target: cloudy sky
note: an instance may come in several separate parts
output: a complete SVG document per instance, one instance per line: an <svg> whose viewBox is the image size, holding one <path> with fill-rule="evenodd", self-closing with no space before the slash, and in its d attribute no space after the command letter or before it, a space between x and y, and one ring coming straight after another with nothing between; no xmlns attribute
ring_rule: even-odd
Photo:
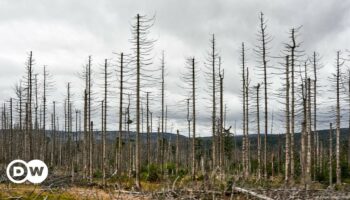
<svg viewBox="0 0 350 200"><path fill-rule="evenodd" d="M206 54L209 48L209 40L212 34L216 35L218 48L225 68L225 102L227 106L227 123L232 126L237 119L237 129L239 130L241 117L240 100L240 47L243 41L247 45L247 64L253 69L260 63L252 51L255 47L259 22L259 12L264 12L268 27L268 33L272 36L271 49L271 65L277 65L281 60L273 57L279 57L287 41L289 28L302 26L299 39L306 56L315 51L319 52L324 66L320 75L320 82L324 85L328 84L327 75L334 70L334 60L337 50L342 50L344 56L350 53L345 52L350 45L350 1L336 0L308 0L266 0L249 0L245 1L219 0L214 1L206 0L196 1L192 0L116 1L102 1L30 0L0 0L0 101L4 102L14 96L14 86L24 74L25 64L29 52L32 51L35 59L35 73L41 73L45 64L52 75L55 86L49 99L63 102L65 97L65 85L71 81L76 100L81 98L82 81L77 77L89 55L93 55L93 63L97 72L103 63L105 58L113 60L115 56L114 52L130 52L131 24L136 13L157 17L151 31L150 37L157 39L153 52L155 66L160 65L159 57L164 49L165 53L167 75L166 82L166 100L169 107L169 115L168 129L180 129L185 135L186 125L186 113L180 112L177 105L184 98L182 89L178 85L180 73L184 69L186 57L193 56L197 58L199 67L203 69ZM209 123L210 113L206 105L205 80L199 80L198 126L200 136L210 135ZM116 127L117 119L111 114L110 129ZM270 105L278 113L278 106ZM276 89L281 86L275 84L271 87ZM252 77L257 77L253 70L252 71ZM252 84L260 81L255 78ZM276 129L283 126L277 124Z"/></svg>

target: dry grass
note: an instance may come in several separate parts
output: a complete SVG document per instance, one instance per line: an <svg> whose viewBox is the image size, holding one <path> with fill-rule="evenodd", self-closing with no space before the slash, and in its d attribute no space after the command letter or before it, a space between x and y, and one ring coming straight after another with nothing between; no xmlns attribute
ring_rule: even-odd
<svg viewBox="0 0 350 200"><path fill-rule="evenodd" d="M51 189L43 187L31 185L23 184L17 185L11 184L7 185L3 184L0 184L0 199L45 199L80 200L94 200L98 199L102 200L113 199L147 200L152 199L147 195L134 193L130 193L122 191L110 190L104 190L96 188L75 187L61 188Z"/></svg>

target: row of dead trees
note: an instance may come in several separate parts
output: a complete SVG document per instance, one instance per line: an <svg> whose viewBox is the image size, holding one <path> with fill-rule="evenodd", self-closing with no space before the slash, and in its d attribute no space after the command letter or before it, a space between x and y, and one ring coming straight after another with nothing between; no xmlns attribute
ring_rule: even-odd
<svg viewBox="0 0 350 200"><path fill-rule="evenodd" d="M334 145L332 141L333 135L332 122L330 126L329 142L321 141L318 131L317 122L318 107L319 103L317 99L319 92L319 86L317 76L321 67L319 63L319 56L315 51L310 58L305 59L304 53L301 48L301 42L297 40L301 28L292 28L289 34L290 42L285 44L285 49L280 57L284 59L284 62L280 62L281 67L273 67L269 65L269 44L272 38L266 33L267 27L263 13L260 14L260 28L258 34L259 45L255 51L258 56L261 71L262 83L258 82L255 86L250 86L251 82L245 56L245 46L242 42L241 60L242 66L242 96L243 124L242 128L243 132L242 155L241 161L242 165L243 176L247 178L254 172L258 180L268 177L267 162L267 154L268 114L269 96L271 99L267 88L269 85L269 74L282 76L282 87L277 95L280 102L285 106L283 123L285 128L284 161L284 179L287 184L293 184L297 181L309 187L313 179L325 169L322 168L328 168L329 183L331 186L333 181L332 174ZM345 82L350 83L342 73L341 68L345 61L340 56L340 51L338 51L336 57L336 73L331 77L332 91L334 97L330 103L334 109L332 110L335 116L336 130L335 155L336 179L337 184L341 184L341 144L340 139L341 107L341 95L349 92L349 86ZM251 156L251 151L249 133L250 113L255 113L256 130L257 135L256 156ZM264 89L264 121L265 128L263 132L264 136L263 157L262 155L260 121L260 95L261 83ZM250 112L250 98L251 93L254 97L256 109ZM252 171L250 164L252 157L257 159L257 166L256 170ZM299 128L301 134L300 140L296 144L295 135ZM278 156L279 164L282 156L280 149L280 141L279 139ZM272 168L271 173L274 173L274 154L271 155ZM328 152L324 149L328 142ZM297 178L296 171L301 171ZM273 122L271 123L271 135L272 131ZM327 162L323 157L328 157ZM296 118L300 116L301 120ZM298 163L295 159L299 159Z"/></svg>
<svg viewBox="0 0 350 200"><path fill-rule="evenodd" d="M281 59L280 67L272 67L270 51L271 36L267 32L267 25L262 12L259 16L258 45L254 51L259 61L258 70L261 77L252 79L251 70L247 65L245 43L241 44L242 94L242 136L241 149L238 149L236 125L233 134L226 124L226 108L224 102L224 72L216 41L215 34L210 40L210 49L205 62L205 74L211 111L211 127L212 137L209 146L197 138L196 121L196 109L198 89L199 63L195 57L191 57L186 60L186 69L182 75L183 88L185 92L186 106L187 138L180 137L179 129L174 141L166 135L168 108L166 104L165 57L163 51L160 68L152 68L152 50L154 42L148 35L155 19L136 14L132 28L132 50L130 54L121 53L116 54L117 62L116 66L106 59L101 70L100 98L95 98L98 88L94 85L92 56L89 57L81 75L84 85L82 92L82 107L75 99L71 83L67 83L66 94L63 104L57 107L58 100L48 104L47 98L53 87L52 78L44 66L41 85L33 68L35 64L32 52L29 53L26 69L26 74L15 88L16 96L3 104L1 115L1 163L5 164L15 158L30 160L36 158L44 160L56 171L70 175L73 181L77 175L91 181L100 174L104 186L112 176L127 175L134 178L137 188L141 187L140 179L143 166L147 166L147 171L150 175L151 165L159 165L161 177L178 173L182 170L187 170L193 180L201 173L218 170L223 178L227 173L242 174L245 179L254 176L260 180L284 173L285 183L292 184L300 178L301 183L309 186L317 174L328 168L330 184L333 183L332 173L333 159L333 133L331 124L327 153L326 142L321 140L317 131L318 89L317 75L321 66L316 52L305 61L297 36L301 28L291 28L290 33L290 42L286 44ZM279 133L277 147L268 147L268 136L273 130L273 115L268 108L271 96L270 79L274 74L282 76L282 88L278 98L284 107L284 145ZM338 51L336 61L336 73L332 79L335 84L336 102L335 106L336 128L335 153L336 183L341 184L340 155L340 115L341 94L344 89L350 90L350 80L348 87L344 82L340 67L344 64ZM113 91L118 94L118 129L113 139L109 126L111 119ZM254 130L257 135L255 148L249 135ZM301 133L300 141L295 140L298 129ZM175 169L169 168L169 163L175 163ZM261 122L261 107L263 105L263 121ZM161 90L158 97L154 90ZM256 130L251 128L253 120ZM157 125L154 119L158 115ZM253 166L253 160L258 164ZM64 116L60 119L62 111ZM50 125L45 124L50 120Z"/></svg>

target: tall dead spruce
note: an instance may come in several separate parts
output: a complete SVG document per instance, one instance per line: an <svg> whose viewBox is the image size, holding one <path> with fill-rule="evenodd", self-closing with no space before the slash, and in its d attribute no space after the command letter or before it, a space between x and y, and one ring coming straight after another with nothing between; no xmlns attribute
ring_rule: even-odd
<svg viewBox="0 0 350 200"><path fill-rule="evenodd" d="M135 143L136 141L135 155L136 159L135 160L135 183L137 188L141 189L140 178L140 145L141 123L141 80L146 76L145 72L147 72L146 68L152 63L150 57L151 51L153 47L154 40L150 40L148 37L148 34L154 22L154 18L150 18L137 14L134 19L135 21L132 26L132 40L131 40L133 47L132 49L133 53L131 57L131 62L135 65L136 75L136 91L135 89L136 95L136 138Z"/></svg>
<svg viewBox="0 0 350 200"><path fill-rule="evenodd" d="M192 130L191 147L191 162L190 160L191 164L190 166L191 170L191 176L193 181L195 179L196 171L196 91L197 87L196 84L198 77L198 68L196 64L195 58L194 57L192 58L188 58L186 61L186 65L185 67L186 69L184 73L182 73L182 81L184 82L184 86L183 87L186 92L186 94L189 98L187 101L188 104L187 109L188 109L187 113L189 117L190 115L190 106L192 109L192 113L191 119L187 116L188 125L190 125L191 120L192 122ZM191 99L192 101L192 105L189 104Z"/></svg>
<svg viewBox="0 0 350 200"><path fill-rule="evenodd" d="M124 82L124 54L122 53L120 53L119 62L119 70L116 71L119 73L119 114L119 128L118 135L116 135L116 140L118 144L117 143L115 162L116 160L116 169L118 174L120 174L121 169L122 155L122 141L123 117L123 102Z"/></svg>
<svg viewBox="0 0 350 200"><path fill-rule="evenodd" d="M260 61L259 67L262 71L263 75L264 95L264 177L266 180L267 176L267 145L268 123L268 84L269 86L268 79L268 69L266 69L270 66L268 65L269 61L269 44L272 40L271 36L267 33L267 29L266 20L264 19L264 15L261 11L259 18L260 20L260 24L258 34L258 40L259 44L257 46L255 50L256 53L259 58L259 63Z"/></svg>
<svg viewBox="0 0 350 200"><path fill-rule="evenodd" d="M340 68L343 63L340 59L340 51L337 51L336 64L336 182L337 184L341 184L341 177L340 158L340 83L341 75Z"/></svg>
<svg viewBox="0 0 350 200"><path fill-rule="evenodd" d="M216 126L216 110L217 104L216 99L217 91L218 83L217 85L218 79L218 55L216 47L216 42L215 35L213 34L211 39L210 40L210 50L208 53L206 60L206 71L205 73L209 95L211 99L211 107L212 111L211 115L212 143L212 156L211 154L212 160L212 169L214 169L217 165L218 164L217 159L218 159L216 155L218 154L217 140L218 136L216 136L217 127Z"/></svg>
<svg viewBox="0 0 350 200"><path fill-rule="evenodd" d="M285 170L285 182L289 183L289 172L290 154L290 107L289 103L290 99L289 100L290 90L289 71L289 56L286 56L286 72L285 70L286 78L286 109L285 113L286 119L286 152L285 150L286 154L285 159L286 159Z"/></svg>

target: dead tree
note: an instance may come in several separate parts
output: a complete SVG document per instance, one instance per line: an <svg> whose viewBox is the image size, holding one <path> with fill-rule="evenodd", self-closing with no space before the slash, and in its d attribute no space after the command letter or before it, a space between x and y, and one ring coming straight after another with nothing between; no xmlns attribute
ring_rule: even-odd
<svg viewBox="0 0 350 200"><path fill-rule="evenodd" d="M89 141L89 180L91 183L93 178L92 174L92 170L93 168L92 164L93 160L92 162L93 157L92 159L93 145L93 121L91 121L90 123L89 138L90 136Z"/></svg>
<svg viewBox="0 0 350 200"><path fill-rule="evenodd" d="M13 148L14 144L13 133L14 135L13 130L13 100L14 99L10 98L10 131L9 144L10 142L9 147L9 158L12 159L14 158Z"/></svg>
<svg viewBox="0 0 350 200"><path fill-rule="evenodd" d="M290 168L289 166L290 174L290 181L294 182L295 174L295 150L294 139L295 127L296 105L297 107L296 100L296 91L297 93L296 86L297 81L296 72L296 64L298 60L302 55L303 51L299 50L300 44L297 40L298 31L300 30L300 26L299 28L292 28L289 33L290 43L285 44L285 47L284 54L289 56L289 71L290 75L289 79L290 89L290 139L290 153L289 151L290 159Z"/></svg>
<svg viewBox="0 0 350 200"><path fill-rule="evenodd" d="M102 185L105 186L106 182L106 173L105 169L106 153L106 141L105 124L105 102L103 99L101 102L101 135L102 145L102 149L101 154L102 152L101 159L102 177Z"/></svg>
<svg viewBox="0 0 350 200"><path fill-rule="evenodd" d="M267 176L267 145L268 123L268 72L267 68L269 67L268 62L269 64L269 44L272 40L271 36L267 33L267 28L266 21L264 18L264 14L261 12L259 16L260 26L259 25L258 38L259 44L256 48L255 52L259 58L260 65L259 66L263 73L264 95L264 149L264 177L266 180Z"/></svg>
<svg viewBox="0 0 350 200"><path fill-rule="evenodd" d="M72 162L73 164L72 151L72 113L71 94L70 89L70 83L68 83L67 86L67 98L65 102L66 112L66 128L67 142L66 161L66 163L69 167ZM71 169L72 171L72 168Z"/></svg>
<svg viewBox="0 0 350 200"><path fill-rule="evenodd" d="M42 139L39 128L38 113L38 107L39 109L38 102L38 74L36 73L32 75L34 75L33 86L34 94L33 98L34 102L33 101L34 111L34 132L32 140L33 146L33 157L39 157L40 159L44 159L43 158L41 150L40 152L42 144Z"/></svg>
<svg viewBox="0 0 350 200"><path fill-rule="evenodd" d="M244 152L245 158L245 167L244 174L245 178L248 178L250 169L250 150L249 131L249 81L249 70L247 66L246 71L246 76L245 95L245 100L246 100L245 104L246 112L245 110L246 117L245 115L246 121L246 126L245 143L245 154Z"/></svg>
<svg viewBox="0 0 350 200"><path fill-rule="evenodd" d="M53 103L53 107L52 122L51 145L51 161L50 163L52 167L54 164L54 160L56 156L55 157L56 145L56 104L54 100ZM82 151L85 152L85 151L86 150Z"/></svg>
<svg viewBox="0 0 350 200"><path fill-rule="evenodd" d="M217 63L217 59L218 55L216 47L216 41L214 33L210 41L210 50L206 59L206 70L205 74L206 78L206 81L208 85L208 90L211 100L211 107L212 111L211 115L212 125L212 156L211 154L212 160L212 169L214 169L218 163L216 155L217 155L219 151L216 146L217 142L217 136L215 135L216 131L216 110L217 104L216 100L217 90L217 83L218 79L217 76L218 71L217 68L218 64Z"/></svg>
<svg viewBox="0 0 350 200"><path fill-rule="evenodd" d="M246 124L248 123L246 119L246 81L245 62L245 52L244 43L242 43L241 60L242 58L242 94L243 100L242 98L243 114L243 130L242 149L242 160L243 170L245 173L247 164L246 161L246 147L247 149L246 142L247 144L246 139L247 139L246 134L247 130L246 129L247 125Z"/></svg>
<svg viewBox="0 0 350 200"><path fill-rule="evenodd" d="M318 58L318 54L315 52L313 52L312 62L313 66L314 77L313 84L313 120L314 132L317 133L313 136L315 136L314 142L315 140L316 145L315 154L316 167L315 171L318 172L318 171L321 166L320 157L320 153L319 134L317 130L317 73L321 66L318 65L319 60Z"/></svg>
<svg viewBox="0 0 350 200"><path fill-rule="evenodd" d="M92 117L93 105L93 91L92 89L93 85L92 76L93 72L92 67L92 57L90 56L89 55L87 64L85 65L83 69L83 73L81 75L82 80L83 78L84 84L85 86L83 95L84 103L84 140L83 144L84 148L83 148L85 152L83 152L85 158L83 159L84 171L84 176L88 178L90 182L92 182L93 170L93 160L94 154L93 145L94 141L93 140L94 138L91 125L93 125L91 118Z"/></svg>
<svg viewBox="0 0 350 200"><path fill-rule="evenodd" d="M151 163L151 152L150 135L151 133L149 119L150 110L149 107L149 93L151 92L147 92L146 95L146 116L147 132L147 162L148 170Z"/></svg>
<svg viewBox="0 0 350 200"><path fill-rule="evenodd" d="M348 92L347 90L348 94L348 98L349 114L349 132L350 130L350 69L348 69ZM348 163L348 167L350 167L350 135L349 133L348 140L348 161L347 159Z"/></svg>
<svg viewBox="0 0 350 200"><path fill-rule="evenodd" d="M132 31L133 39L132 37L133 51L132 61L135 65L136 75L136 148L135 155L136 159L135 163L136 167L135 174L136 172L136 178L135 180L136 186L139 190L141 188L140 179L140 163L141 165L140 158L140 128L141 123L140 114L141 108L140 110L141 100L140 92L141 90L141 78L145 76L145 70L144 68L152 63L149 57L153 46L154 41L149 39L148 38L148 34L153 24L154 18L148 18L144 16L137 14L135 18L135 22L132 26Z"/></svg>
<svg viewBox="0 0 350 200"><path fill-rule="evenodd" d="M164 96L165 78L165 74L164 76L165 70L164 72L165 68L164 53L164 51L162 52L161 67L161 141L160 145L161 151L161 172L163 176L164 170L164 153L165 149L164 142L165 138L164 137L164 130L165 126L164 121Z"/></svg>
<svg viewBox="0 0 350 200"><path fill-rule="evenodd" d="M30 52L29 57L27 63L27 73L26 82L27 80L26 86L27 90L26 95L27 99L26 100L26 133L25 142L26 140L25 147L26 145L25 152L25 158L28 160L32 160L34 155L33 154L33 140L32 129L33 131L32 122L32 100L33 88L32 84L34 79L33 78L33 66L34 62L32 54L32 52Z"/></svg>
<svg viewBox="0 0 350 200"><path fill-rule="evenodd" d="M22 86L22 82L21 80L19 84L15 86L15 91L17 98L18 105L17 106L17 110L16 108L18 115L18 133L21 138L23 133L23 100L24 96L23 91L24 91ZM24 154L25 148L24 150L24 145L25 139L24 141L22 137L22 141L21 139L20 141L21 149L19 153L18 151L18 156L22 156L24 159Z"/></svg>
<svg viewBox="0 0 350 200"><path fill-rule="evenodd" d="M301 135L301 150L300 161L301 167L302 183L305 184L306 182L306 141L307 122L307 93L305 87L306 89L306 81L304 82L302 82L301 87L302 94L303 112L303 117Z"/></svg>
<svg viewBox="0 0 350 200"><path fill-rule="evenodd" d="M190 100L188 97L187 102L187 117L188 133L187 148L186 150L188 151L186 152L190 152L190 147L191 131L191 124L190 109ZM189 164L190 156L187 156L187 160L186 158L187 163L187 167L188 169L190 165Z"/></svg>
<svg viewBox="0 0 350 200"><path fill-rule="evenodd" d="M7 126L7 120L6 105L4 102L2 109L1 117L2 131L2 150L2 161L3 159L6 163L8 161L7 154L8 148L7 148L8 146L6 140L7 142L6 132L8 127Z"/></svg>
<svg viewBox="0 0 350 200"><path fill-rule="evenodd" d="M84 125L84 133L83 148L83 177L86 178L87 176L88 157L88 149L89 143L88 145L89 138L88 131L89 133L88 126L89 128L88 121L88 112L87 114L88 106L87 104L88 100L88 96L86 88L84 91L84 116L83 121Z"/></svg>
<svg viewBox="0 0 350 200"><path fill-rule="evenodd" d="M43 103L43 125L42 129L43 133L43 149L41 150L45 149L44 152L44 161L47 157L47 155L48 149L46 139L46 106L47 82L47 78L48 74L46 70L46 66L44 66L43 79Z"/></svg>
<svg viewBox="0 0 350 200"><path fill-rule="evenodd" d="M176 160L175 158L176 162L176 174L180 173L179 172L180 159L179 158L180 153L179 152L179 130L177 130L176 141Z"/></svg>
<svg viewBox="0 0 350 200"><path fill-rule="evenodd" d="M186 93L190 98L192 101L192 114L191 120L192 122L192 134L191 143L192 141L191 148L191 176L193 181L195 179L196 165L196 112L196 91L197 87L196 84L198 77L198 69L196 65L195 59L194 57L192 58L188 58L186 64L185 68L186 68L184 73L182 73L182 79L184 83L184 87L183 88L185 89ZM189 104L188 106L188 115L189 113ZM189 123L189 117L187 117Z"/></svg>
<svg viewBox="0 0 350 200"><path fill-rule="evenodd" d="M221 57L219 57L219 74L220 98L220 126L218 127L219 131L219 152L219 166L222 174L223 172L224 174L224 142L225 144L224 139L224 111L223 109L224 105L223 98L223 84L224 74L224 70L221 70Z"/></svg>
<svg viewBox="0 0 350 200"><path fill-rule="evenodd" d="M306 90L307 94L307 101L306 99L307 105L307 112L306 121L307 131L306 129L307 137L307 141L306 145L307 145L306 149L307 153L306 160L306 182L308 187L311 181L311 169L312 165L311 160L311 154L312 150L311 143L311 128L312 124L311 120L311 79L309 78L307 78Z"/></svg>
<svg viewBox="0 0 350 200"><path fill-rule="evenodd" d="M340 51L337 51L336 66L336 182L337 184L341 184L341 177L340 158L340 77L340 66L344 63L341 63L340 58Z"/></svg>
<svg viewBox="0 0 350 200"><path fill-rule="evenodd" d="M126 115L127 119L125 120L127 124L127 129L128 143L127 154L129 162L128 165L129 173L128 171L129 176L130 176L132 168L133 161L132 156L132 149L130 133L130 126L132 122L132 120L130 118L130 111L131 101L130 94L128 94L128 105L126 109Z"/></svg>
<svg viewBox="0 0 350 200"><path fill-rule="evenodd" d="M46 159L49 158L48 144L47 141L46 136L47 138L46 131L46 122L47 104L47 98L51 89L53 84L51 80L52 78L51 74L46 70L46 66L44 66L43 71L43 80L42 84L43 88L42 93L43 91L42 98L42 105L43 117L42 122L43 142L42 151L46 153L43 154L45 160Z"/></svg>
<svg viewBox="0 0 350 200"><path fill-rule="evenodd" d="M291 164L291 177L294 178L294 140L295 120L295 51L296 45L295 36L295 32L294 27L291 31L291 37L292 43L293 44L289 45L291 57L290 56L291 66L291 96L292 94L291 101Z"/></svg>
<svg viewBox="0 0 350 200"><path fill-rule="evenodd" d="M195 63L195 59L194 57L190 60L192 60L192 116L193 124L192 129L193 127L192 133L193 131L192 138L192 174L191 172L192 180L196 179L195 178L195 169L196 171L195 164L195 158L196 154L195 149L196 128L196 72Z"/></svg>
<svg viewBox="0 0 350 200"><path fill-rule="evenodd" d="M102 139L102 163L103 181L103 185L105 185L106 171L107 166L106 149L106 143L107 125L107 119L108 113L107 115L108 109L108 91L109 81L108 81L111 74L108 71L108 64L107 59L105 59L104 70L104 101L103 99L102 108L105 110L102 110L103 116L103 122Z"/></svg>
<svg viewBox="0 0 350 200"><path fill-rule="evenodd" d="M86 153L85 154L86 158L84 159L86 163L85 164L84 166L87 177L89 177L90 182L92 181L93 171L93 138L92 129L91 125L93 124L91 120L92 110L92 78L91 80L92 72L92 58L90 55L88 58L88 62L86 66L84 66L84 70L82 76L83 79L85 83L85 87L83 97L84 95L84 145Z"/></svg>
<svg viewBox="0 0 350 200"><path fill-rule="evenodd" d="M290 90L289 73L289 56L286 56L286 73L285 71L286 77L286 109L285 113L286 112L285 116L286 116L286 139L286 151L285 149L286 154L285 159L286 159L285 164L285 182L288 183L290 178L289 170L290 162L290 113L289 108L290 110L289 99Z"/></svg>
<svg viewBox="0 0 350 200"><path fill-rule="evenodd" d="M332 123L330 123L329 138L329 186L332 187L333 178L332 175L333 171L332 166L333 160L332 162L333 153L332 148L333 150L333 144L332 140L333 134Z"/></svg>
<svg viewBox="0 0 350 200"><path fill-rule="evenodd" d="M257 126L257 132L258 136L257 141L257 148L258 172L258 178L260 181L261 177L261 145L260 128L260 102L259 104L260 98L260 84L257 84L256 89L256 104L257 120L256 118Z"/></svg>

